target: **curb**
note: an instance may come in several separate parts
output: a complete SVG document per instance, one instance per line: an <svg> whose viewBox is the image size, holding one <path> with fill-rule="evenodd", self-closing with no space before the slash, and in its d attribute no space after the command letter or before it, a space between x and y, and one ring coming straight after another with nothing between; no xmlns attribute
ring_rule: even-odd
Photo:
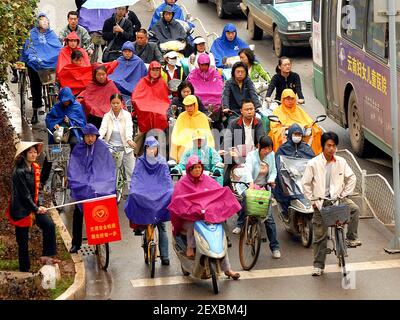
<svg viewBox="0 0 400 320"><path fill-rule="evenodd" d="M80 300L85 298L86 294L86 276L84 263L82 259L78 253L70 254L75 266L75 276L73 284L62 294L54 300ZM60 233L62 239L67 249L70 247L72 239L57 210L55 209L49 211L51 217Z"/></svg>

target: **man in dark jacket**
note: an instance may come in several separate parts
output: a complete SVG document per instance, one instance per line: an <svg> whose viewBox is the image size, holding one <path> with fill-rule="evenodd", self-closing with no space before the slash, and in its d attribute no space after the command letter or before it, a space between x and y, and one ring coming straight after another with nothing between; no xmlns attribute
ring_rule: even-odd
<svg viewBox="0 0 400 320"><path fill-rule="evenodd" d="M131 22L132 23L133 37L131 41L135 41L136 39L136 33L141 27L141 23L137 16L133 11L129 10L129 6L126 6L127 13L126 16Z"/></svg>
<svg viewBox="0 0 400 320"><path fill-rule="evenodd" d="M247 153L257 147L260 139L265 133L262 122L255 117L255 108L254 104L251 100L245 99L242 101L241 112L241 117L231 119L224 136L223 144L221 149L225 151L224 162L227 166L224 177L224 185L229 185L229 180L232 164L244 162ZM239 155L231 149L241 145L245 145L244 153Z"/></svg>
<svg viewBox="0 0 400 320"><path fill-rule="evenodd" d="M243 99L250 99L253 103L256 109L260 108L261 106L260 102L253 83L248 75L248 70L246 65L241 62L236 62L232 68L232 78L226 81L224 87L222 95L222 104L224 112L228 112L227 108L228 109L238 112L240 111L242 104Z"/></svg>
<svg viewBox="0 0 400 320"><path fill-rule="evenodd" d="M115 60L122 55L121 50L123 44L127 41L133 41L133 29L131 21L125 17L127 11L126 7L117 7L115 15L105 21L103 26L102 35L103 39L107 42L107 50L112 51L108 58L103 58L103 62L107 62Z"/></svg>
<svg viewBox="0 0 400 320"><path fill-rule="evenodd" d="M134 46L135 54L142 59L144 63L149 64L153 61L158 61L160 64L163 60L162 54L156 43L149 42L148 32L144 29L140 29L136 33L136 41L134 42Z"/></svg>
<svg viewBox="0 0 400 320"><path fill-rule="evenodd" d="M167 5L163 10L162 17L153 27L154 37L158 43L162 43L174 40L182 41L186 41L187 35L185 30L180 23L173 19L174 13L171 6Z"/></svg>

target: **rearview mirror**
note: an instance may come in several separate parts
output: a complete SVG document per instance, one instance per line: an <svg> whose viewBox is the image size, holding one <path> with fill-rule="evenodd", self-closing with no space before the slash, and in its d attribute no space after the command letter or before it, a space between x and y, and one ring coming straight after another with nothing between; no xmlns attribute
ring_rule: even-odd
<svg viewBox="0 0 400 320"><path fill-rule="evenodd" d="M167 163L169 167L173 167L177 165L177 164L175 160L171 160L167 161Z"/></svg>
<svg viewBox="0 0 400 320"><path fill-rule="evenodd" d="M270 115L269 117L268 115L268 119L273 122L279 122L280 124L280 120L279 117L274 115Z"/></svg>
<svg viewBox="0 0 400 320"><path fill-rule="evenodd" d="M317 116L317 117L315 122L318 123L316 122L321 122L325 120L327 117L326 115L321 115Z"/></svg>

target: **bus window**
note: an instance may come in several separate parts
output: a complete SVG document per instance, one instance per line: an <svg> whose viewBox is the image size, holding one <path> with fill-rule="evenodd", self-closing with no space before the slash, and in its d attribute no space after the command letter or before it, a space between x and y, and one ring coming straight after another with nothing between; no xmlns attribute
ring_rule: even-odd
<svg viewBox="0 0 400 320"><path fill-rule="evenodd" d="M320 18L320 0L314 0L312 4L313 6L313 20L317 22L319 22Z"/></svg>
<svg viewBox="0 0 400 320"><path fill-rule="evenodd" d="M364 42L365 19L367 4L367 0L342 0L342 14L341 33L343 37L348 39L362 47Z"/></svg>
<svg viewBox="0 0 400 320"><path fill-rule="evenodd" d="M370 0L369 8L368 12L367 31L367 38L366 47L367 51L376 55L380 58L384 59L388 59L388 23L376 23L373 21L374 17L374 0Z"/></svg>

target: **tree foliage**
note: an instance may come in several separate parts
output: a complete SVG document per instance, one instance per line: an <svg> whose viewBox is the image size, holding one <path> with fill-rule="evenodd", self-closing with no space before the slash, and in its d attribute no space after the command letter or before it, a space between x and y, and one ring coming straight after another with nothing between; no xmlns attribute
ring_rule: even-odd
<svg viewBox="0 0 400 320"><path fill-rule="evenodd" d="M22 46L25 41L34 22L35 10L39 1L40 0L0 0L0 58L0 84L4 83L7 79L7 69L10 63L12 63L18 60Z"/></svg>

